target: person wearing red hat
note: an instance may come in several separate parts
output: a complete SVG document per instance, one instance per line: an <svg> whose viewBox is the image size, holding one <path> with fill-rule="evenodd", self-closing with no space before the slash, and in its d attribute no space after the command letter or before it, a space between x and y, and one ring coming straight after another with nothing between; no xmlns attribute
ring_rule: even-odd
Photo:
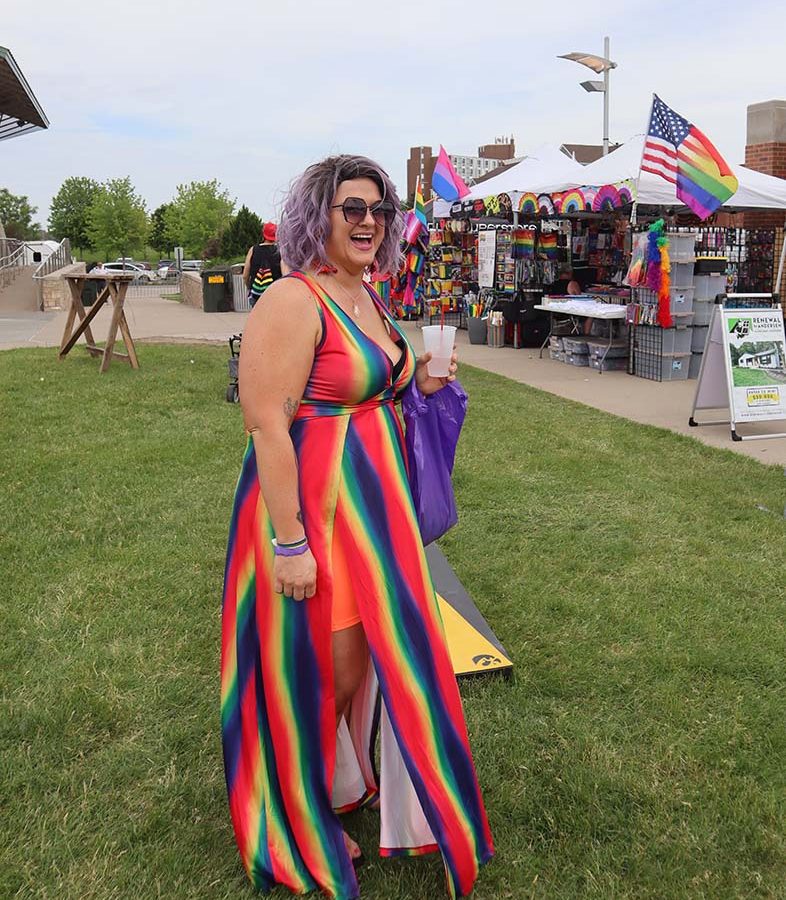
<svg viewBox="0 0 786 900"><path fill-rule="evenodd" d="M246 257L242 274L248 293L249 302L252 307L269 285L282 276L282 265L276 241L277 227L274 222L265 222L261 232L261 242L254 245L249 249Z"/></svg>

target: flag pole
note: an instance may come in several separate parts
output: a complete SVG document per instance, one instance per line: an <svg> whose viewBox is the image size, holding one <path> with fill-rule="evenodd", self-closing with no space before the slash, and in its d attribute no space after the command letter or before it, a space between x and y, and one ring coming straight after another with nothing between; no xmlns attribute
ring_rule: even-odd
<svg viewBox="0 0 786 900"><path fill-rule="evenodd" d="M653 91L651 103L644 131L644 139L642 143L642 151L636 179L636 196L632 208L630 220L631 225L637 225L637 212L638 200L640 189L641 169L643 162L647 137L649 130L649 124L651 120L654 106L655 95Z"/></svg>

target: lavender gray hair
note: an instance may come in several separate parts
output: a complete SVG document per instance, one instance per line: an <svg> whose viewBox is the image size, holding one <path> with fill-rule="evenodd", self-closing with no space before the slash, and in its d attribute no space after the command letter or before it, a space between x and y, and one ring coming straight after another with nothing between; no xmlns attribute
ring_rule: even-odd
<svg viewBox="0 0 786 900"><path fill-rule="evenodd" d="M293 269L317 268L330 263L325 254L325 244L330 234L330 209L339 185L344 181L368 177L378 186L382 198L394 204L396 214L393 224L387 228L376 256L376 267L383 272L398 272L401 259L400 243L404 219L395 187L383 168L364 156L340 155L327 158L309 167L292 185L285 201L277 235L279 251L283 260Z"/></svg>

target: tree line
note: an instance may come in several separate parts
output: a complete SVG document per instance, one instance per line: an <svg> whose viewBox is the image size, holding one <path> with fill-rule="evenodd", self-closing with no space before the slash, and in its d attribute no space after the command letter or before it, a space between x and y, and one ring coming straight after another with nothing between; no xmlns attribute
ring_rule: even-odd
<svg viewBox="0 0 786 900"><path fill-rule="evenodd" d="M169 256L175 246L182 246L187 258L218 258L231 259L245 254L249 246L259 240L262 224L260 217L243 205L235 213L235 202L216 179L179 185L172 200L148 213L145 202L136 192L129 177L112 179L99 183L90 177L67 177L51 202L48 234L58 241L68 236L73 248L83 252L88 250L105 259L133 255L151 247L162 255ZM0 187L0 219L8 237L28 240L41 238L41 228L34 220L37 210L26 196L17 196Z"/></svg>

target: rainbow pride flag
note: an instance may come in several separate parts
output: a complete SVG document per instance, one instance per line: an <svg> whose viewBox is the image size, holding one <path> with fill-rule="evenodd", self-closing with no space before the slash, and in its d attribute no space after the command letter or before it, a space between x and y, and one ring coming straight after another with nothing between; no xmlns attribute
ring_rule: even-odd
<svg viewBox="0 0 786 900"><path fill-rule="evenodd" d="M414 207L408 215L405 226L404 237L405 241L410 244L414 244L420 232L427 230L427 221L420 179L418 178L415 192L414 203Z"/></svg>
<svg viewBox="0 0 786 900"><path fill-rule="evenodd" d="M664 103L657 95L653 95L650 119L640 170L658 175L676 186L676 196L702 220L710 216L737 191L738 181L729 166L706 136L698 129Z"/></svg>
<svg viewBox="0 0 786 900"><path fill-rule="evenodd" d="M452 202L461 199L470 193L469 189L457 173L444 148L441 144L440 150L432 177L432 190L445 201Z"/></svg>

